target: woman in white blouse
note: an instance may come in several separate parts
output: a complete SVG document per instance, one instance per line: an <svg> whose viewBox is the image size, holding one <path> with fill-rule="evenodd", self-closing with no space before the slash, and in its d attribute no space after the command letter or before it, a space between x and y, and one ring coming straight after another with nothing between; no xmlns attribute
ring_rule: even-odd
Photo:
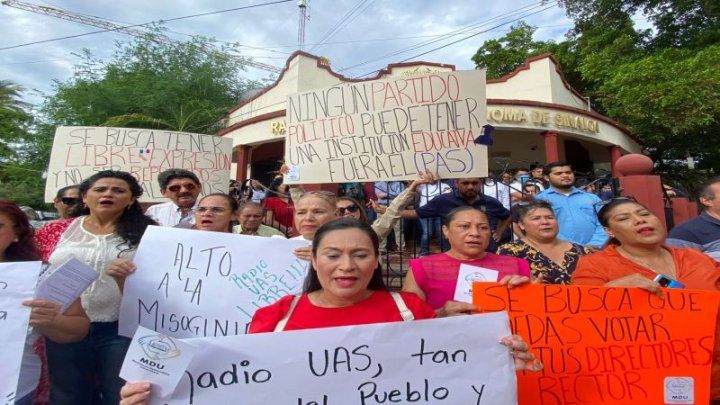
<svg viewBox="0 0 720 405"><path fill-rule="evenodd" d="M123 382L118 376L130 339L118 335L118 320L121 292L113 278L104 272L108 264L118 258L131 259L146 227L156 222L144 215L137 199L144 192L135 178L127 172L115 171L102 171L86 179L80 186L80 194L85 207L83 215L72 222L61 236L49 259L52 265L60 264L74 256L91 266L99 273L99 277L81 296L82 305L91 322L89 335L80 343L62 344L48 342L47 353L51 384L51 403L55 405L96 404L118 404L119 392Z"/></svg>

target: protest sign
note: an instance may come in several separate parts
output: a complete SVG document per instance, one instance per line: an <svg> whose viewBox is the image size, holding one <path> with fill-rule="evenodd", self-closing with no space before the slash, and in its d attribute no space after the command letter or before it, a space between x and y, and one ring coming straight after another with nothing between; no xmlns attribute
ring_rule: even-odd
<svg viewBox="0 0 720 405"><path fill-rule="evenodd" d="M30 315L30 308L22 305L21 303L32 298L41 268L41 262L14 262L10 263L0 263L0 342L4 342L0 348L0 398L0 402L12 404L16 399L16 391L25 344L28 331L28 323Z"/></svg>
<svg viewBox="0 0 720 405"><path fill-rule="evenodd" d="M487 145L475 143L486 123L485 72L480 70L437 73L420 76L345 83L288 96L286 108L287 135L285 141L285 162L295 176L285 180L289 183L333 183L415 179L420 171L429 170L444 178L485 177L487 173Z"/></svg>
<svg viewBox="0 0 720 405"><path fill-rule="evenodd" d="M485 311L509 311L513 332L523 337L544 364L543 373L521 375L518 382L519 402L525 404L636 404L688 403L705 404L709 402L710 373L720 296L718 292L673 289L664 289L662 299L639 288L619 288L533 284L511 289L497 284L475 283L473 287L474 303Z"/></svg>
<svg viewBox="0 0 720 405"><path fill-rule="evenodd" d="M138 324L152 330L178 338L243 334L256 309L273 303L285 295L299 293L307 271L307 262L300 260L292 253L295 248L308 245L307 241L249 236L236 234L150 226L145 232L134 258L137 270L126 279L120 311L119 332L122 336L132 337Z"/></svg>
<svg viewBox="0 0 720 405"><path fill-rule="evenodd" d="M372 405L384 403L461 404L517 404L516 373L508 348L499 343L500 338L509 335L508 317L506 312L480 315L427 320L256 334L217 338L183 339L198 348L181 382L168 399L153 393L152 404L210 404L230 403L243 405L278 404L323 405ZM126 357L125 362L134 360Z"/></svg>
<svg viewBox="0 0 720 405"><path fill-rule="evenodd" d="M102 170L120 170L129 172L137 178L144 191L141 202L155 202L164 201L156 177L165 170L173 168L186 169L196 174L201 181L203 195L216 192L227 193L231 165L232 139L218 136L162 130L106 127L58 127L55 134L48 171L45 193L45 202L51 202L59 188L80 183L84 179Z"/></svg>

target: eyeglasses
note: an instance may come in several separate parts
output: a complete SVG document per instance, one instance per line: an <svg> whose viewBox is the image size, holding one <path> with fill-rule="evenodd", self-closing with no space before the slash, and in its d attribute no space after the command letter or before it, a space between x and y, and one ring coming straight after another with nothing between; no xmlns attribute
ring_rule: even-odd
<svg viewBox="0 0 720 405"><path fill-rule="evenodd" d="M355 204L345 207L338 207L338 211L340 215L344 215L346 211L352 213L358 212L360 208L356 205Z"/></svg>
<svg viewBox="0 0 720 405"><path fill-rule="evenodd" d="M59 200L65 205L75 205L79 199L80 198L65 197L63 197Z"/></svg>
<svg viewBox="0 0 720 405"><path fill-rule="evenodd" d="M191 183L185 183L187 184L178 185L174 185L167 187L168 190L172 192L177 192L184 188L188 191L194 191L197 187L195 184Z"/></svg>
<svg viewBox="0 0 720 405"><path fill-rule="evenodd" d="M212 206L214 207L198 207L195 212L202 214L208 212L214 215L217 214L221 214L228 210L227 209L223 207L218 207Z"/></svg>

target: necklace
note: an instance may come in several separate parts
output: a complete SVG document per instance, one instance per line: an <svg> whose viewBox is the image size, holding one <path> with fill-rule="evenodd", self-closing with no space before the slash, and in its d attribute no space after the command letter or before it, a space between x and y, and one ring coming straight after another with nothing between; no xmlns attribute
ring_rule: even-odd
<svg viewBox="0 0 720 405"><path fill-rule="evenodd" d="M620 246L618 246L617 249L621 254L627 258L640 264L654 272L658 274L662 274L654 269L652 265L648 264L645 260L639 258ZM667 257L669 253L664 249L662 249L663 253L661 256L663 262L663 266L666 267L667 275L672 276L672 278L676 278L676 272L673 263L668 264Z"/></svg>

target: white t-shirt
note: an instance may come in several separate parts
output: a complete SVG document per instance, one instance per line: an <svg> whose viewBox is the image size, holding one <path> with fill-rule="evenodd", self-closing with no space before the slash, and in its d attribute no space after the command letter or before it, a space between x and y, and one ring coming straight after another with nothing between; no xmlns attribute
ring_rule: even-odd
<svg viewBox="0 0 720 405"><path fill-rule="evenodd" d="M199 202L199 197L193 206L184 218L181 209L173 201L154 205L148 208L145 213L148 216L152 218L161 226L172 227L189 228L195 224L195 219L194 214Z"/></svg>
<svg viewBox="0 0 720 405"><path fill-rule="evenodd" d="M437 196L441 194L452 192L452 188L448 185L441 182L436 182L438 183L424 184L420 185L418 192L420 196L420 200L418 206L421 207L427 204L431 200Z"/></svg>
<svg viewBox="0 0 720 405"><path fill-rule="evenodd" d="M503 206L507 209L510 209L510 195L511 191L509 187L505 184L498 182L493 181L489 182L483 182L483 194L494 198L500 201Z"/></svg>
<svg viewBox="0 0 720 405"><path fill-rule="evenodd" d="M265 190L258 190L252 189L252 194L251 201L260 204L267 194Z"/></svg>

